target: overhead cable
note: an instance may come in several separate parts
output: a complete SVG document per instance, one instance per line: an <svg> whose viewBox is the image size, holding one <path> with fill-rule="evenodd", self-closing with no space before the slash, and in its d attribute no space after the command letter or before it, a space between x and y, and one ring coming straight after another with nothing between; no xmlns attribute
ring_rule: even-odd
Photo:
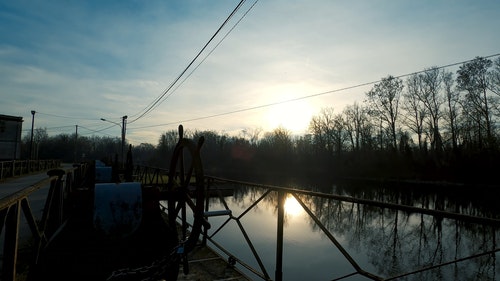
<svg viewBox="0 0 500 281"><path fill-rule="evenodd" d="M160 105L178 89L199 67L215 50L226 38L236 27L250 11L253 7L257 4L258 0L256 0L242 16L231 28L221 39L207 54L193 69L189 74L185 76L183 80L179 83L177 85L174 89L170 91L170 93L155 106L152 110L153 110Z"/></svg>
<svg viewBox="0 0 500 281"><path fill-rule="evenodd" d="M368 82L346 87L323 92L308 95L304 96L281 101L250 107L226 112L210 115L192 118L179 121L153 125L131 128L128 129L130 130L155 127L171 125L182 123L195 121L217 117L259 109L283 104L316 97L339 92L362 87L375 84L380 82L383 80L378 80L376 81ZM434 68L442 69L451 67L467 63L473 61L474 59L469 60L450 64ZM415 72L401 75L392 77L396 78L402 78L417 74L424 73L429 70L423 70ZM500 56L500 52L496 54L489 55L482 58L490 58Z"/></svg>
<svg viewBox="0 0 500 281"><path fill-rule="evenodd" d="M149 105L138 113L131 116L132 117L139 115L139 116L128 122L130 124L135 122L143 117L147 114L151 112L155 107L167 94L180 79L197 59L217 35L220 31L227 23L239 9L243 4L246 0L241 0L235 8L208 41L187 66L167 88L162 94L158 97Z"/></svg>

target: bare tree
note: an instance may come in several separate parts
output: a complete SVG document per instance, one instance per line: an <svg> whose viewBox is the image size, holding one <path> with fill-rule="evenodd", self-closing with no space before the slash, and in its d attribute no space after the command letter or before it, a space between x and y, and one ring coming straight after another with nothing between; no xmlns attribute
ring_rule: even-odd
<svg viewBox="0 0 500 281"><path fill-rule="evenodd" d="M477 126L477 141L480 149L484 145L483 134L484 130L486 133L486 141L490 146L493 140L492 125L492 113L490 107L490 103L494 101L488 93L488 89L490 88L488 70L492 64L491 60L480 57L477 58L461 66L457 72L458 76L457 79L458 90L459 89L465 92L465 101L463 105L467 107L464 111L468 113L469 117L473 118Z"/></svg>
<svg viewBox="0 0 500 281"><path fill-rule="evenodd" d="M49 138L49 136L47 132L47 128L36 128L34 132L34 136L33 140L34 144L34 159L39 159L40 153L40 147L42 143L47 141Z"/></svg>
<svg viewBox="0 0 500 281"><path fill-rule="evenodd" d="M345 127L345 121L341 114L334 114L334 108L323 108L319 115L313 117L310 123L309 127L314 137L314 141L317 146L321 149L325 149L329 155L333 155L335 153L340 154L344 148L344 144L346 140Z"/></svg>
<svg viewBox="0 0 500 281"><path fill-rule="evenodd" d="M345 128L345 123L346 123L342 115L337 113L334 117L333 127L328 129L328 133L333 141L333 143L334 151L339 155L344 151L345 141L347 140L347 136Z"/></svg>
<svg viewBox="0 0 500 281"><path fill-rule="evenodd" d="M346 132L351 143L352 149L356 151L360 151L360 146L363 142L363 137L365 136L363 132L368 122L368 118L365 109L356 102L352 105L349 105L344 108L343 113L345 117Z"/></svg>
<svg viewBox="0 0 500 281"><path fill-rule="evenodd" d="M500 57L497 58L497 59L493 61L493 68L490 73L490 90L497 95L500 96Z"/></svg>
<svg viewBox="0 0 500 281"><path fill-rule="evenodd" d="M406 91L403 92L403 98L402 107L406 112L404 119L404 123L411 131L417 135L418 145L420 151L423 151L423 146L424 120L428 114L426 109L422 102L419 98L420 84L420 79L418 75L414 74L409 77L406 82Z"/></svg>
<svg viewBox="0 0 500 281"><path fill-rule="evenodd" d="M317 116L313 116L309 125L309 129L313 135L313 140L316 147L321 151L317 151L320 153L325 149L330 155L333 154L333 146L332 141L328 132L333 125L334 115L334 108L323 108Z"/></svg>
<svg viewBox="0 0 500 281"><path fill-rule="evenodd" d="M451 141L453 150L456 151L458 147L458 125L457 123L459 115L459 93L453 87L454 82L452 73L444 71L442 75L443 86L446 99L446 103L445 118L448 122L451 136Z"/></svg>
<svg viewBox="0 0 500 281"><path fill-rule="evenodd" d="M431 138L431 149L432 149L438 152L442 151L442 141L439 129L439 121L442 114L442 106L445 100L443 96L440 95L440 90L442 86L442 75L438 67L434 67L426 70L421 74L419 75L421 82L421 88L418 96L426 108L430 118L429 123L429 131Z"/></svg>
<svg viewBox="0 0 500 281"><path fill-rule="evenodd" d="M387 125L387 129L390 135L393 148L396 149L397 145L397 123L400 97L404 86L402 80L389 75L388 77L384 78L378 83L366 94L368 103L371 108L371 113L375 116L379 117L381 121Z"/></svg>

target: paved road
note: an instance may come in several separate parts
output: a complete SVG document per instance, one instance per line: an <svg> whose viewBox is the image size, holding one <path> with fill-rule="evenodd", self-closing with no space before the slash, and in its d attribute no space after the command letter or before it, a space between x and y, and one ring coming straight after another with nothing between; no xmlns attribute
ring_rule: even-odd
<svg viewBox="0 0 500 281"><path fill-rule="evenodd" d="M42 171L40 172L21 176L12 178L8 178L0 182L0 198L2 198L32 185L40 181L48 178L47 171ZM64 170L68 169L73 166L70 164L63 163L60 168Z"/></svg>
<svg viewBox="0 0 500 281"><path fill-rule="evenodd" d="M13 178L10 178L0 182L0 198L2 198L49 178L46 171L40 172ZM50 182L28 196L28 201L35 219L40 220L50 186ZM19 239L21 246L23 242L28 241L31 236L31 232L25 219L24 213L21 213L21 218L19 232ZM2 231L0 247L0 256L3 251L3 231ZM68 169L72 167L71 164L63 164L60 169Z"/></svg>
<svg viewBox="0 0 500 281"><path fill-rule="evenodd" d="M18 177L6 179L5 181L0 182L0 198L3 198L18 191L30 186L49 177L45 171L41 172L35 174L25 175Z"/></svg>

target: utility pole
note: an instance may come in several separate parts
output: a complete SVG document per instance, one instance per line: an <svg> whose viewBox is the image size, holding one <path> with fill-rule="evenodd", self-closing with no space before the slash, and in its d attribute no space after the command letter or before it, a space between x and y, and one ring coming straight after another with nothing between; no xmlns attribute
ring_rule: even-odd
<svg viewBox="0 0 500 281"><path fill-rule="evenodd" d="M126 121L128 117L127 115L126 115L122 117L122 142L121 146L122 152L121 151L122 161L122 169L125 165L124 150L125 144L126 126Z"/></svg>
<svg viewBox="0 0 500 281"><path fill-rule="evenodd" d="M31 109L32 119L31 134L30 147L30 151L29 160L32 160L33 154L33 145L34 129L34 119L36 111L32 110Z"/></svg>
<svg viewBox="0 0 500 281"><path fill-rule="evenodd" d="M126 115L122 117L122 124L115 122L102 118L100 118L100 120L112 123L120 127L121 127L121 156L122 167L123 169L125 160L124 155L125 140L126 132L126 121L128 117L127 115Z"/></svg>
<svg viewBox="0 0 500 281"><path fill-rule="evenodd" d="M75 140L74 157L74 163L77 163L77 149L78 133L78 125L75 125Z"/></svg>

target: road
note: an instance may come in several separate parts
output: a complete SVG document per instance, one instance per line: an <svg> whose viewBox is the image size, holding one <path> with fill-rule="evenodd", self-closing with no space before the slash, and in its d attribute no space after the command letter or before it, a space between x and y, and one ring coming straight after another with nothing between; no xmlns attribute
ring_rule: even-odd
<svg viewBox="0 0 500 281"><path fill-rule="evenodd" d="M0 182L0 198L3 198L37 183L48 178L47 171L40 172L13 178L9 178ZM42 216L43 210L47 196L50 187L50 183L48 183L27 197L30 205L32 213L36 220L40 220ZM20 247L22 247L23 243L27 243L30 239L32 235L25 218L24 213L21 213L21 219L19 229L19 239ZM3 230L0 236L0 256L3 252L4 236ZM63 164L60 168L65 170L71 168L72 164Z"/></svg>

